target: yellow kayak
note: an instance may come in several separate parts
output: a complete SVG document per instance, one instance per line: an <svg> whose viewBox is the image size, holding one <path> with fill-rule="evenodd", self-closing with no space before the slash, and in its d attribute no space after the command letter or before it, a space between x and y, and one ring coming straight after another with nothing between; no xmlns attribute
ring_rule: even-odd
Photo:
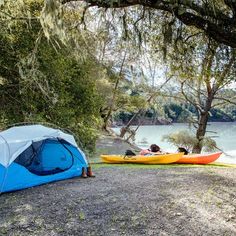
<svg viewBox="0 0 236 236"><path fill-rule="evenodd" d="M172 154L162 154L149 156L139 155L134 156L116 155L101 155L101 158L103 162L108 163L129 163L148 164L166 164L173 163L179 160L184 154L185 153L174 153Z"/></svg>

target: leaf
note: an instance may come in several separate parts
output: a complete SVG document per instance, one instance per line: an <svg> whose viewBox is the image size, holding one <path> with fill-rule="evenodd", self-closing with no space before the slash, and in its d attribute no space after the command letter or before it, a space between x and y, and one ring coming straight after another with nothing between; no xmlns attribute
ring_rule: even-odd
<svg viewBox="0 0 236 236"><path fill-rule="evenodd" d="M81 220L85 220L85 216L84 212L80 212L79 215L79 219Z"/></svg>

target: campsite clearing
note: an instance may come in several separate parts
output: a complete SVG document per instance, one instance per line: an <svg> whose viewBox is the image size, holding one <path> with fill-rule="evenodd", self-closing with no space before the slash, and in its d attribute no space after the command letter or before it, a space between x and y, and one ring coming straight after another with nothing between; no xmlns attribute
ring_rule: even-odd
<svg viewBox="0 0 236 236"><path fill-rule="evenodd" d="M93 167L97 178L76 178L53 183L15 192L0 194L0 235L110 235L219 235L236 235L236 195L235 191L236 181L236 173L235 168L206 166L202 167L184 167L152 168L132 165L127 168L128 165L119 166L103 165L98 164Z"/></svg>

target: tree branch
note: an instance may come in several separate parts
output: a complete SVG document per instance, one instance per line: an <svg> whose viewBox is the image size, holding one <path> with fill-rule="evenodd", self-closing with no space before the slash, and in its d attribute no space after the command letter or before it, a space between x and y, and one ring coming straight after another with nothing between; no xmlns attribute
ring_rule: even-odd
<svg viewBox="0 0 236 236"><path fill-rule="evenodd" d="M186 100L187 101L198 109L200 112L204 112L204 109L200 106L202 105L198 104L190 99L184 91L184 85L185 81L181 83L181 92L185 98Z"/></svg>
<svg viewBox="0 0 236 236"><path fill-rule="evenodd" d="M136 5L140 5L154 9L159 10L166 11L177 17L181 21L186 25L190 26L194 26L201 30L203 30L209 37L214 39L220 43L236 48L236 19L230 13L226 14L223 9L224 7L220 8L215 4L214 8L208 3L203 2L205 1L199 1L187 0L167 0L121 0L117 1L111 0L76 0L78 1L87 3L91 6L96 6L106 8L123 8L132 6ZM235 1L229 0L224 0L225 8L230 8L234 13L236 9L236 5ZM67 3L73 0L63 0L62 3Z"/></svg>
<svg viewBox="0 0 236 236"><path fill-rule="evenodd" d="M221 104L221 103L216 104L213 106L218 106L223 104L228 103L236 105L236 100L235 102L231 100L233 99L236 99L236 97L230 98L216 97L214 98L220 100L226 101L225 102Z"/></svg>
<svg viewBox="0 0 236 236"><path fill-rule="evenodd" d="M229 64L226 64L224 69L222 73L221 74L220 78L215 86L216 88L217 91L222 84L223 82L224 84L225 79L228 75L230 71L231 68L235 62L236 54L236 53L234 50L232 54L232 55L228 63Z"/></svg>

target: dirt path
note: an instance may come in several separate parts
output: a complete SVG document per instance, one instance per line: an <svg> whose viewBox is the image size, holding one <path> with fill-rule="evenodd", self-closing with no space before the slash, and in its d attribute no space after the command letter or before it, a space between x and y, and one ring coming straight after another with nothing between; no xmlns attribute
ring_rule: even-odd
<svg viewBox="0 0 236 236"><path fill-rule="evenodd" d="M105 235L109 236L116 235L185 235L236 235L236 172L234 168L205 167L199 168L184 167L164 168L147 168L119 166L111 166L97 165L94 170L96 178L83 179L79 178L71 179L36 187L29 189L0 195L0 235L87 235Z"/></svg>

